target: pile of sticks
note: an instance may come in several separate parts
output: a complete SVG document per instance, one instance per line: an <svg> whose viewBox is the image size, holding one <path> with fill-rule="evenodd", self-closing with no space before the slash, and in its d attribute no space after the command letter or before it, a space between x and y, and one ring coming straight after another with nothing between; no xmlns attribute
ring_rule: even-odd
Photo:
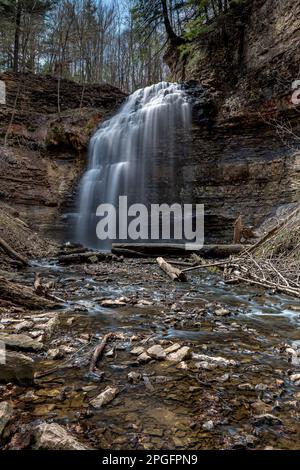
<svg viewBox="0 0 300 470"><path fill-rule="evenodd" d="M298 298L300 298L300 207L296 207L298 208L286 216L273 227L254 245L246 249L238 256L231 256L225 260L216 262L208 263L203 262L197 266L192 266L186 269L180 270L172 266L177 262L166 262L163 258L158 258L157 261L162 270L164 270L172 280L179 281L187 281L186 274L213 267L223 270L224 279L226 283L230 284L245 283Z"/></svg>
<svg viewBox="0 0 300 470"><path fill-rule="evenodd" d="M300 298L300 278L299 263L295 262L292 264L281 259L262 259L249 255L229 260L227 264L224 267L224 278L226 283L234 284L242 282L288 295Z"/></svg>

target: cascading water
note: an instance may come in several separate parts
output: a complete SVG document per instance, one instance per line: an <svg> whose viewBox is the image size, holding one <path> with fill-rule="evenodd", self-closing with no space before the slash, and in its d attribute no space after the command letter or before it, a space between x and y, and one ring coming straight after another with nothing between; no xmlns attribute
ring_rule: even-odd
<svg viewBox="0 0 300 470"><path fill-rule="evenodd" d="M191 123L191 108L182 85L164 82L139 90L132 94L117 114L111 119L102 124L91 139L89 153L89 164L80 186L80 203L77 227L77 241L90 248L106 249L110 248L111 240L106 243L97 239L96 228L99 219L96 215L97 207L101 204L111 204L117 207L120 196L128 196L128 204L139 203L147 204L154 203L174 203L178 197L175 190L176 182L176 164L175 150L177 133L188 130ZM181 142L180 153L184 152L183 146Z"/></svg>

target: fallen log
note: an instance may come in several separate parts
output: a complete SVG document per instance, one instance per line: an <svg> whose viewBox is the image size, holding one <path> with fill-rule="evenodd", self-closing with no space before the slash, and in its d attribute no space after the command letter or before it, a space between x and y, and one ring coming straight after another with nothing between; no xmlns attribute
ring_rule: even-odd
<svg viewBox="0 0 300 470"><path fill-rule="evenodd" d="M7 254L10 258L16 260L22 264L23 266L27 266L28 264L28 260L24 257L18 253L12 248L10 247L6 241L1 238L0 239L0 246Z"/></svg>
<svg viewBox="0 0 300 470"><path fill-rule="evenodd" d="M98 361L99 361L108 342L111 338L115 336L115 333L110 333L106 335L105 335L101 342L96 348L93 354L90 365L90 369L89 369L91 373L94 372L94 371L97 366Z"/></svg>
<svg viewBox="0 0 300 470"><path fill-rule="evenodd" d="M180 269L173 266L168 263L162 258L157 258L157 262L159 266L173 281L186 282L187 280L186 276L185 275Z"/></svg>
<svg viewBox="0 0 300 470"><path fill-rule="evenodd" d="M0 277L0 299L11 302L13 304L19 305L26 308L37 310L44 309L44 308L51 309L61 306L60 302L47 299L36 294L32 288L9 281L4 278Z"/></svg>
<svg viewBox="0 0 300 470"><path fill-rule="evenodd" d="M186 256L192 253L196 253L205 258L221 258L223 259L228 258L233 255L237 255L250 246L242 245L205 245L200 249L192 251L186 249L184 244L165 244L157 243L135 244L130 243L126 244L117 243L112 245L112 253L126 257L139 257L144 258L149 256L154 258L162 256Z"/></svg>
<svg viewBox="0 0 300 470"><path fill-rule="evenodd" d="M95 252L91 251L89 252L72 253L70 254L58 256L60 257L58 259L61 264L80 264L94 261L110 261L114 259L116 257L110 253Z"/></svg>

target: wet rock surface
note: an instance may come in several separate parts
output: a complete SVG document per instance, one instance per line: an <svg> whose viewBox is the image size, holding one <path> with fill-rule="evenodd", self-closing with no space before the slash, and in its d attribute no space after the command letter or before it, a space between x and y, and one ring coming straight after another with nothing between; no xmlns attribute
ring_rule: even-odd
<svg viewBox="0 0 300 470"><path fill-rule="evenodd" d="M6 423L1 444L2 449L75 449L79 448L136 449L263 449L267 447L294 449L298 448L300 432L299 412L300 402L298 348L300 337L299 314L294 308L298 304L290 299L241 287L227 287L219 276L209 272L193 273L184 285L171 283L152 260L127 260L123 262L98 262L94 264L61 266L47 261L17 274L17 281L29 286L33 284L35 271L39 270L42 278L55 286L51 292L66 301L60 310L39 312L10 307L1 311L0 333L4 338L15 336L19 325L23 335L45 347L41 350L7 351L10 374L3 378L4 366L0 366L2 400L11 404L15 413ZM90 373L90 363L94 351L107 333L112 333L94 371ZM22 356L26 364L29 382L18 381L19 372L15 370ZM102 305L103 299L123 303L113 308ZM221 308L230 312L223 317L217 314Z"/></svg>

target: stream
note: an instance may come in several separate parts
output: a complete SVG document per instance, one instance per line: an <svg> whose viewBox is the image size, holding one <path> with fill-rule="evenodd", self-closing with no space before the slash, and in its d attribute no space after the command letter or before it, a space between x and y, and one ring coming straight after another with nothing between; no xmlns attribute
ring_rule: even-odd
<svg viewBox="0 0 300 470"><path fill-rule="evenodd" d="M300 370L300 303L290 298L243 286L227 286L219 274L204 270L189 276L189 283L172 283L152 260L124 260L86 265L61 266L52 261L36 262L28 269L15 275L14 280L32 286L35 272L39 272L44 280L53 283L53 293L67 302L58 313L58 324L46 344L42 353L33 355L37 362L37 372L56 370L43 377L37 378L33 387L8 386L5 391L18 403L19 416L17 426L23 430L43 421L61 423L81 441L96 449L183 449L187 450L212 449L297 449L300 436L300 383L292 379ZM153 359L142 363L134 350L146 351L154 345L160 345L164 350L171 347L189 347L189 354L179 362ZM101 338L112 331L119 335L108 344L95 372L89 373L91 354ZM91 407L91 401L109 386L117 387L118 393L110 403L100 409ZM1 323L9 333L21 314L16 312L13 318L3 318ZM37 338L41 318L31 312L29 316L36 325L27 333ZM61 356L51 357L50 351L60 348Z"/></svg>

